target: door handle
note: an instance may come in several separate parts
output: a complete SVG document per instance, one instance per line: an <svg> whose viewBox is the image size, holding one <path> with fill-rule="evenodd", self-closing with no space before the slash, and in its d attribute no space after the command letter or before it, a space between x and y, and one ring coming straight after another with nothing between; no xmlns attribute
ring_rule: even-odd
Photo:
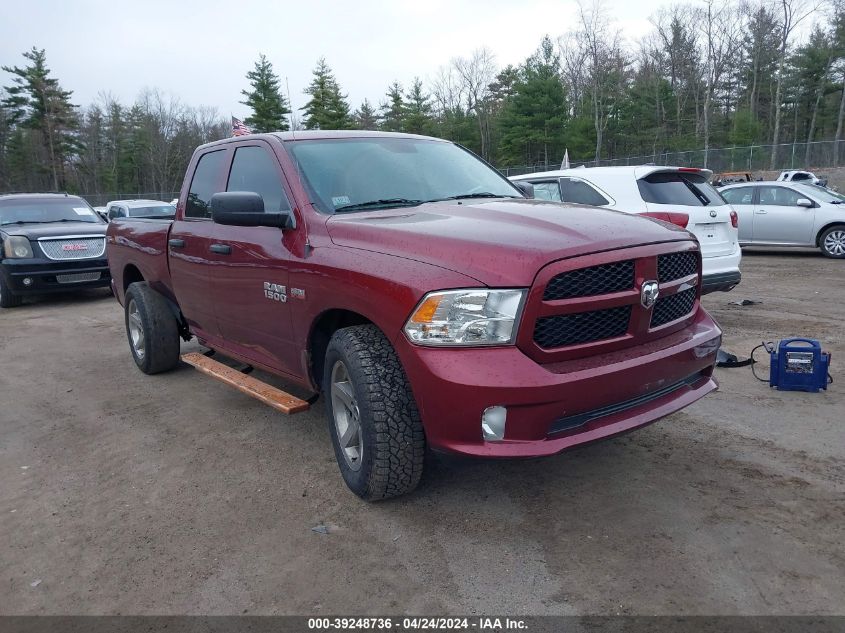
<svg viewBox="0 0 845 633"><path fill-rule="evenodd" d="M180 248L185 246L185 240L176 238L173 238L168 240L168 245L172 248Z"/></svg>
<svg viewBox="0 0 845 633"><path fill-rule="evenodd" d="M231 247L226 244L213 244L209 247L211 251L218 254L231 254Z"/></svg>
<svg viewBox="0 0 845 633"><path fill-rule="evenodd" d="M755 211L755 214L767 214L767 211L763 209L759 209Z"/></svg>

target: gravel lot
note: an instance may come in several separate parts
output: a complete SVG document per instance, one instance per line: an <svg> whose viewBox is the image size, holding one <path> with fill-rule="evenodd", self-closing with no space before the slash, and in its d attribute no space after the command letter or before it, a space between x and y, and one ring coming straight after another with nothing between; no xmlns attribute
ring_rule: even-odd
<svg viewBox="0 0 845 633"><path fill-rule="evenodd" d="M346 490L337 470L320 402L308 413L288 418L184 366L169 374L146 378L133 366L124 336L122 309L105 293L41 299L0 315L0 614L339 614L400 612L554 614L845 614L845 391L843 319L845 312L845 264L808 252L746 252L743 283L731 293L711 295L703 300L725 330L725 347L743 357L761 340L803 335L818 338L833 355L834 385L824 394L777 392L754 380L748 368L717 370L722 389L684 411L633 434L543 460L493 462L440 458L416 494L386 503L366 505ZM745 297L763 302L747 308L729 304ZM328 534L315 533L312 526L328 525Z"/></svg>

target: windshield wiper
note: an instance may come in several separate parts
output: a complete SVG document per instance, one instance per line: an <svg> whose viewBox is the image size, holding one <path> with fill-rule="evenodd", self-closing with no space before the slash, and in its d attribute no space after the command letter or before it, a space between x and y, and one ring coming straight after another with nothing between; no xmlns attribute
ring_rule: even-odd
<svg viewBox="0 0 845 633"><path fill-rule="evenodd" d="M385 198L341 206L335 209L335 213L348 211L361 210L381 207L386 208L404 206L415 206L423 203L423 200L418 200L402 198Z"/></svg>
<svg viewBox="0 0 845 633"><path fill-rule="evenodd" d="M477 198L517 198L517 196L502 195L489 192L479 192L475 193L463 194L451 196L438 199L435 201L468 199Z"/></svg>

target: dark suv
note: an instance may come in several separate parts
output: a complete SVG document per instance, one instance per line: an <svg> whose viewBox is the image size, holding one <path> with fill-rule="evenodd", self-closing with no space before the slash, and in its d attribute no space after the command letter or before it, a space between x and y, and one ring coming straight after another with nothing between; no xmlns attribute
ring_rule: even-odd
<svg viewBox="0 0 845 633"><path fill-rule="evenodd" d="M0 307L6 308L19 306L24 296L81 288L106 287L111 282L105 251L105 233L107 225L83 198L62 194L16 194L0 196Z"/></svg>

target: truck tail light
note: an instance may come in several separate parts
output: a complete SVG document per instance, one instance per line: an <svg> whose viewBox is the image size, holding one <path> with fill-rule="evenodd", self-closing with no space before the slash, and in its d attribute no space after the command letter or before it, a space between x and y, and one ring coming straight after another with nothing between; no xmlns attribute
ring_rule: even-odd
<svg viewBox="0 0 845 633"><path fill-rule="evenodd" d="M664 221L681 227L682 228L687 228L689 221L689 215L685 213L675 212L646 212L641 214L641 215Z"/></svg>
<svg viewBox="0 0 845 633"><path fill-rule="evenodd" d="M731 224L733 228L738 228L738 215L735 210L734 212L733 209L730 213Z"/></svg>

